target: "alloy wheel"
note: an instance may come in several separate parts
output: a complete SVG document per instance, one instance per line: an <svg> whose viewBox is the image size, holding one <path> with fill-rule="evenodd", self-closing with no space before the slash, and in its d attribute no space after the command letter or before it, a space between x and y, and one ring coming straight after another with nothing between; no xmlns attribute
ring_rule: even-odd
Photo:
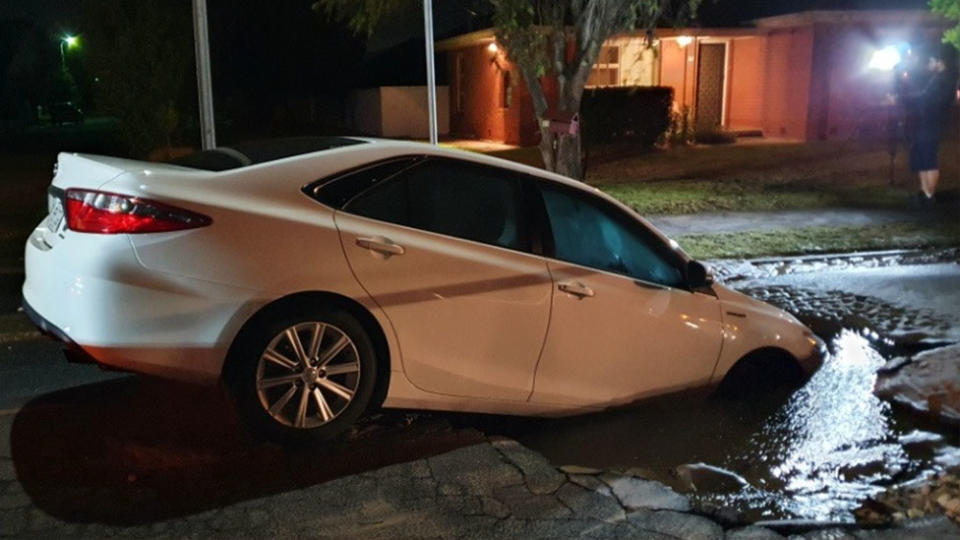
<svg viewBox="0 0 960 540"><path fill-rule="evenodd" d="M300 429L313 429L327 424L343 412L353 400L359 385L361 374L359 355L353 340L341 329L323 322L311 321L290 326L275 336L260 356L256 372L256 387L259 400L265 411L276 421L283 425Z"/></svg>

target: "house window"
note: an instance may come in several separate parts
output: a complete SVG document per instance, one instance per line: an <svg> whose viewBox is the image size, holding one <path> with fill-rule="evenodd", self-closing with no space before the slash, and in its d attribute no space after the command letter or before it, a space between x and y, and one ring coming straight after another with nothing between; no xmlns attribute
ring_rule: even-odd
<svg viewBox="0 0 960 540"><path fill-rule="evenodd" d="M613 86L618 85L619 81L620 61L620 47L616 45L602 46L598 59L593 68L586 84L587 87L606 86Z"/></svg>
<svg viewBox="0 0 960 540"><path fill-rule="evenodd" d="M501 91L500 108L510 108L512 104L512 84L510 71L505 70L501 72Z"/></svg>

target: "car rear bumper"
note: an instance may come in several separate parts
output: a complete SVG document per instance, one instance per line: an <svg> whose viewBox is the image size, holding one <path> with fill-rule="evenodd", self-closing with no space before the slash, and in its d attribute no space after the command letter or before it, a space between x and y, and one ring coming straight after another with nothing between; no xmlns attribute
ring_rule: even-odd
<svg viewBox="0 0 960 540"><path fill-rule="evenodd" d="M70 362L79 363L97 363L95 358L91 356L78 345L62 330L45 319L38 313L26 302L26 301L22 301L22 307L24 312L33 324L38 327L41 333L64 344L64 351L65 355Z"/></svg>
<svg viewBox="0 0 960 540"><path fill-rule="evenodd" d="M23 286L24 310L41 331L65 343L74 356L87 357L106 367L196 382L210 382L219 378L228 348L240 326L259 306L252 291L147 270L138 261L128 238L122 235L97 235L70 233L52 248L43 242L41 226L27 242L25 258L26 279Z"/></svg>

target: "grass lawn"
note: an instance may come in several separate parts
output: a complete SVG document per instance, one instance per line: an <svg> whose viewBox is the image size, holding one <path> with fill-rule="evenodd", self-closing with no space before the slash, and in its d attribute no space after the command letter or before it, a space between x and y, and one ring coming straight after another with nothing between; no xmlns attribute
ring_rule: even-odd
<svg viewBox="0 0 960 540"><path fill-rule="evenodd" d="M675 214L730 210L765 210L840 207L875 208L901 208L918 188L916 177L908 171L907 148L900 145L894 163L894 186L890 182L890 161L887 143L882 141L813 142L804 144L755 141L746 144L655 149L620 158L599 156L588 161L586 181L620 199L644 214ZM960 155L956 139L942 143L940 155L942 174L940 191L954 197L960 186ZM537 166L543 166L537 148L519 148L490 153L495 156ZM623 156L623 149L618 149L612 156Z"/></svg>

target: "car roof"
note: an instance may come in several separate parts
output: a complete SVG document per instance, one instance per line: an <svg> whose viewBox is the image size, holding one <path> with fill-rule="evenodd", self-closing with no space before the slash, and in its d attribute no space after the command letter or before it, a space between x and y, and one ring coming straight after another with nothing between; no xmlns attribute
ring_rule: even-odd
<svg viewBox="0 0 960 540"><path fill-rule="evenodd" d="M582 189L595 190L589 186L565 176L536 167L501 158L491 156L486 154L450 147L419 142L386 139L368 138L357 138L371 145L355 149L361 152L374 149L387 150L398 157L404 155L422 155L440 157L445 157L482 164L548 179L556 181Z"/></svg>
<svg viewBox="0 0 960 540"><path fill-rule="evenodd" d="M314 136L312 137L300 137L278 138L239 143L197 152L169 161L169 164L196 169L217 172L231 170L296 156L312 154L318 152L352 145L363 144L364 140L350 137Z"/></svg>
<svg viewBox="0 0 960 540"><path fill-rule="evenodd" d="M197 152L165 163L206 172L233 172L260 165L267 166L296 163L314 160L329 152L341 154L346 153L362 158L368 155L371 162L388 157L400 157L408 155L443 157L482 164L561 183L579 190L592 192L626 209L631 209L598 189L568 177L539 168L484 154L445 146L413 141L367 137L341 136L313 136L269 139L243 143Z"/></svg>

